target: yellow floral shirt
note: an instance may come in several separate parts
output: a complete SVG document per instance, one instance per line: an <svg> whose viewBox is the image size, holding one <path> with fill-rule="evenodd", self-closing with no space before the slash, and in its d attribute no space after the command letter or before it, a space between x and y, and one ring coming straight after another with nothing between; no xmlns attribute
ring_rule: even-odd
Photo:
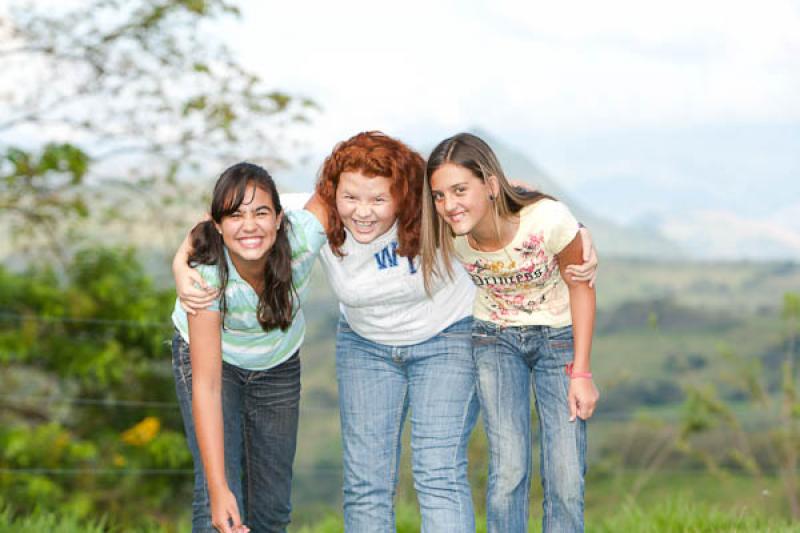
<svg viewBox="0 0 800 533"><path fill-rule="evenodd" d="M466 236L456 237L454 243L456 254L478 290L473 309L474 318L506 326L541 325L561 327L571 324L568 287L561 277L556 257L576 236L579 228L578 222L565 205L555 200L543 199L520 210L520 225L513 240L503 249L492 252L477 251L469 245Z"/></svg>

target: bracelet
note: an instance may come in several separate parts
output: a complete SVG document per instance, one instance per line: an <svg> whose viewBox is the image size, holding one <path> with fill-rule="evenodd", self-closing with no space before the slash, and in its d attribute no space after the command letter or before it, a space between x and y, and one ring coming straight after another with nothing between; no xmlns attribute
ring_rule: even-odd
<svg viewBox="0 0 800 533"><path fill-rule="evenodd" d="M586 379L592 379L592 372L575 372L573 369L574 363L570 361L565 367L565 372L567 376L571 379L585 378Z"/></svg>

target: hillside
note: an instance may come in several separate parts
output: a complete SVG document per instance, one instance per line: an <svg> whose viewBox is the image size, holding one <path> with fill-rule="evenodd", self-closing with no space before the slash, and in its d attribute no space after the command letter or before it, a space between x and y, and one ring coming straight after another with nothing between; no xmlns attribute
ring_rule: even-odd
<svg viewBox="0 0 800 533"><path fill-rule="evenodd" d="M589 227L595 239L597 248L605 256L640 258L660 258L669 259L685 255L680 246L659 234L657 230L622 226L596 215L590 207L577 202L559 186L557 180L549 176L542 170L525 154L506 145L484 130L476 129L472 131L488 142L495 151L507 176L512 179L526 182L545 192L554 196L568 205L579 220Z"/></svg>
<svg viewBox="0 0 800 533"><path fill-rule="evenodd" d="M593 461L604 462L616 453L618 425L642 412L661 420L678 417L687 386L712 384L730 372L730 363L723 354L729 352L766 366L771 384L784 356L781 315L784 295L800 288L800 263L660 262L640 260L603 259L600 268L597 324L592 359L602 399L597 412L590 455ZM335 327L338 308L321 272L314 275L310 303L306 306L309 329L303 352L303 409L297 458L296 497L299 506L340 497L340 457L335 370ZM741 392L724 385L720 392L726 400L741 400ZM473 449L482 449L483 432L479 428L474 435Z"/></svg>

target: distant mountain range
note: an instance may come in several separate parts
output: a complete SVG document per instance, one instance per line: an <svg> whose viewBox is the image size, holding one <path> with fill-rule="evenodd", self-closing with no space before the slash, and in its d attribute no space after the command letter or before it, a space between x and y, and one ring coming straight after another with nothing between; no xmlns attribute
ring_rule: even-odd
<svg viewBox="0 0 800 533"><path fill-rule="evenodd" d="M475 129L475 133L486 139L496 151L508 176L530 182L565 201L584 224L591 228L601 253L618 256L672 259L715 260L800 260L800 186L774 193L783 195L780 203L772 195L773 208L766 204L763 194L752 194L748 205L746 190L734 203L729 196L709 194L709 183L693 185L685 183L680 184L660 183L645 177L607 178L600 180L586 180L580 189L567 193L521 151L512 149L486 132ZM742 209L743 201L750 209Z"/></svg>
<svg viewBox="0 0 800 533"><path fill-rule="evenodd" d="M597 215L588 207L579 203L560 187L526 155L505 145L483 130L475 129L471 131L483 139L492 147L501 163L506 176L510 179L529 183L538 189L555 197L566 204L577 218L590 229L597 248L601 254L611 256L641 258L657 258L670 259L687 254L679 245L661 235L659 231L652 228L622 226Z"/></svg>

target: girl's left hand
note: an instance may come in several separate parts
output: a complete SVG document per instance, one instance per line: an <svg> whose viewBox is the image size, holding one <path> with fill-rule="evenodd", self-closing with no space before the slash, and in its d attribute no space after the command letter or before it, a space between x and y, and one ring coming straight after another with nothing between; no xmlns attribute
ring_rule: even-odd
<svg viewBox="0 0 800 533"><path fill-rule="evenodd" d="M589 419L593 414L597 402L599 398L599 392L592 379L588 378L575 378L570 380L568 395L568 401L570 412L570 422L575 421L576 416L584 420Z"/></svg>
<svg viewBox="0 0 800 533"><path fill-rule="evenodd" d="M571 276L574 281L589 281L589 286L594 287L597 275L598 257L589 230L585 228L580 228L579 233L581 238L583 253L583 263L580 265L569 265L566 269L565 274Z"/></svg>

